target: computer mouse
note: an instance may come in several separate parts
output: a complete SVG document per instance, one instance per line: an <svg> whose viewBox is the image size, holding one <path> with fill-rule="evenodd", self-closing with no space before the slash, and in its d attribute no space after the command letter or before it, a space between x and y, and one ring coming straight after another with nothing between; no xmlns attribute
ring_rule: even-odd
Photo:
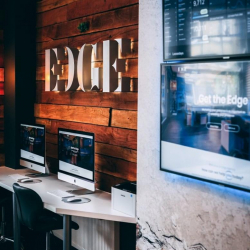
<svg viewBox="0 0 250 250"><path fill-rule="evenodd" d="M33 180L31 179L23 179L19 181L21 182L19 183L24 183L33 182Z"/></svg>
<svg viewBox="0 0 250 250"><path fill-rule="evenodd" d="M67 202L72 202L72 203L76 202L80 202L83 200L81 198L75 197L69 197L71 198L67 198Z"/></svg>

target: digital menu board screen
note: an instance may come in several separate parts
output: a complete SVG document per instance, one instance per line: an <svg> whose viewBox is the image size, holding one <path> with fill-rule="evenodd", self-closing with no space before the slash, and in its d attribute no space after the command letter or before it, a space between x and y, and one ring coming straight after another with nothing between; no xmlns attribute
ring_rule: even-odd
<svg viewBox="0 0 250 250"><path fill-rule="evenodd" d="M243 56L250 54L250 0L163 0L163 17L164 61L176 59L200 59L224 57Z"/></svg>
<svg viewBox="0 0 250 250"><path fill-rule="evenodd" d="M161 68L162 75L161 90L161 170L168 171L213 182L227 185L233 187L250 191L250 74L250 61L238 61L233 62L194 63L176 64L164 64Z"/></svg>

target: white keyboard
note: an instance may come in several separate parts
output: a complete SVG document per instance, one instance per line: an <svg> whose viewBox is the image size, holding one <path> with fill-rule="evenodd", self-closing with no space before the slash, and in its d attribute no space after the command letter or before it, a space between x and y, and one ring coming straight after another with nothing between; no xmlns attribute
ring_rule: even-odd
<svg viewBox="0 0 250 250"><path fill-rule="evenodd" d="M46 192L49 194L61 199L64 198L68 197L72 197L73 195L65 191L64 191L57 189L58 190L53 190Z"/></svg>
<svg viewBox="0 0 250 250"><path fill-rule="evenodd" d="M10 175L8 176L12 178L16 181L17 181L21 179L28 179L30 178L23 175L17 174L12 174L14 175Z"/></svg>

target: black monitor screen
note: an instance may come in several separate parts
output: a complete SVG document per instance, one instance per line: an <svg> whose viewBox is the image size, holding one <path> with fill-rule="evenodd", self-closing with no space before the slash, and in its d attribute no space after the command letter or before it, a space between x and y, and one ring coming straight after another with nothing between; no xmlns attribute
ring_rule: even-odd
<svg viewBox="0 0 250 250"><path fill-rule="evenodd" d="M241 55L250 54L250 0L167 0L163 0L163 16L164 60L178 59L218 57Z"/></svg>
<svg viewBox="0 0 250 250"><path fill-rule="evenodd" d="M250 80L250 62L246 61L237 62L224 62L170 65L162 65L161 106L161 169L225 184L244 189L250 190Z"/></svg>
<svg viewBox="0 0 250 250"><path fill-rule="evenodd" d="M21 124L20 129L20 142L21 158L33 162L43 165L45 164L45 128L41 125L36 125L32 126L32 125Z"/></svg>
<svg viewBox="0 0 250 250"><path fill-rule="evenodd" d="M74 131L59 129L58 147L59 165L59 170L63 172L71 174L76 176L85 178L89 180L94 180L94 134L85 132L78 131Z"/></svg>

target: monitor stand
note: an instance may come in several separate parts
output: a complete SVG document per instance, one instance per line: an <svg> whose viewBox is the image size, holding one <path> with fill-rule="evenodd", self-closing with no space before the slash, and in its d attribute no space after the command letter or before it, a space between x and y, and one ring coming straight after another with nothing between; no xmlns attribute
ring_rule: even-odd
<svg viewBox="0 0 250 250"><path fill-rule="evenodd" d="M91 191L87 189L77 189L75 190L69 190L65 191L73 195L78 196L90 194L96 193L93 191Z"/></svg>

